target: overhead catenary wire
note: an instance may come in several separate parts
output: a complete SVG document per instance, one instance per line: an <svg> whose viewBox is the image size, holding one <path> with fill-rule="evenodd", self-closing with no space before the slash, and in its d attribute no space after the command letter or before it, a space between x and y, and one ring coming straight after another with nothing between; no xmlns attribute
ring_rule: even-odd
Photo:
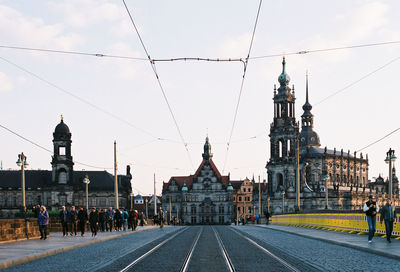
<svg viewBox="0 0 400 272"><path fill-rule="evenodd" d="M379 71L383 69L393 63L399 60L400 60L400 56L397 57L393 59L381 66L377 68L358 79L352 82L344 87L333 93L324 98L316 103L315 104L314 106L316 106L333 97L358 83L363 80L369 77Z"/></svg>
<svg viewBox="0 0 400 272"><path fill-rule="evenodd" d="M224 163L222 173L224 173L226 166L227 161L232 137L236 123L237 117L238 112L242 94L245 79L247 70L248 63L254 40L256 30L260 12L262 4L262 0L260 0L259 3L255 20L248 52L244 65L244 69L241 82L238 99L236 104L233 121L228 140L227 145L227 149L225 155Z"/></svg>
<svg viewBox="0 0 400 272"><path fill-rule="evenodd" d="M286 53L273 54L267 55L250 57L251 60L276 57L278 57L293 55L302 55L312 53L324 52L333 51L343 50L347 49L351 49L367 47L379 46L395 44L400 44L400 41L385 41L387 42L372 43L368 44L354 45L339 47L324 48L311 50L302 50Z"/></svg>
<svg viewBox="0 0 400 272"><path fill-rule="evenodd" d="M387 134L375 141L360 149L355 152L359 152L372 146L388 137L393 134L400 130L400 127L399 127Z"/></svg>
<svg viewBox="0 0 400 272"><path fill-rule="evenodd" d="M153 62L149 53L146 47L138 29L134 21L130 11L127 5L126 4L125 0L122 0L131 22L139 39L142 46L145 52L155 76L164 99L166 103L179 135L188 156L188 158L192 167L193 170L195 168L194 167L188 147L188 146L184 138L175 116L172 110L172 108L166 95L166 93L161 83L160 78L155 65L155 62Z"/></svg>
<svg viewBox="0 0 400 272"><path fill-rule="evenodd" d="M24 47L14 46L0 45L0 48L9 49L23 50L40 52L51 53L67 54L76 55L90 56L95 57L114 58L123 59L136 60L147 61L147 59L145 58L136 57L130 56L114 55L99 53L91 53L87 52L71 51L64 50L48 49L40 48Z"/></svg>
<svg viewBox="0 0 400 272"><path fill-rule="evenodd" d="M81 97L51 82L31 71L5 58L0 55L0 59L30 75L52 87L70 96L83 103L88 105L97 110L133 128L155 139L160 140L169 140L164 138L158 137L147 131L143 129L136 126L130 122L123 118L97 105L84 98Z"/></svg>
<svg viewBox="0 0 400 272"><path fill-rule="evenodd" d="M0 48L17 50L34 51L49 53L67 54L76 55L89 56L103 58L110 58L125 59L143 61L148 61L148 58L144 58L131 56L118 55L102 53L96 53L64 50L43 48L26 47L18 46L4 45L0 45ZM380 46L389 45L400 44L400 41L386 41L384 42L380 42L365 44L353 45L338 47L322 48L318 49L306 50L299 50L287 53L283 53L264 55L251 57L248 59L259 59L277 57L287 56L292 55L302 55L307 54L334 51L349 49L354 49L359 48ZM245 62L245 58L238 58L200 57L177 57L173 58L163 58L151 59L152 62L163 62L186 61L195 61L218 62ZM282 50L282 52L287 52L287 50Z"/></svg>
<svg viewBox="0 0 400 272"><path fill-rule="evenodd" d="M49 153L53 154L53 151L37 143L18 133L4 125L0 124L0 127L14 135L35 146ZM114 169L110 167L105 167L90 165L92 164L83 163L78 161L74 161L75 164L77 164L93 168L100 169Z"/></svg>

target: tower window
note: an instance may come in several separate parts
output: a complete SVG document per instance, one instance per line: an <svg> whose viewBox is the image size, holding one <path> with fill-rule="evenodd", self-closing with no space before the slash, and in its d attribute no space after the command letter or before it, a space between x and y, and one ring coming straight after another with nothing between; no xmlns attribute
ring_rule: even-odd
<svg viewBox="0 0 400 272"><path fill-rule="evenodd" d="M65 170L63 168L59 173L59 184L67 184L67 174Z"/></svg>
<svg viewBox="0 0 400 272"><path fill-rule="evenodd" d="M66 155L66 147L62 146L60 146L59 149L59 155L64 156Z"/></svg>

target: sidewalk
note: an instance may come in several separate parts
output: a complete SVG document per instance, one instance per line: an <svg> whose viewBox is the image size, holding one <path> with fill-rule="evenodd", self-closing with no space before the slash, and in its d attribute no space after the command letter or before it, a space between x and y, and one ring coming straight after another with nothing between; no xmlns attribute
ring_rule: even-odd
<svg viewBox="0 0 400 272"><path fill-rule="evenodd" d="M2 269L48 256L67 251L77 248L113 239L119 237L156 228L158 226L145 226L143 227L138 227L136 231L105 232L99 232L96 237L91 237L91 232L86 232L84 237L80 237L80 233L76 236L69 236L63 237L61 233L51 233L47 240L34 239L4 243L0 244L0 269Z"/></svg>
<svg viewBox="0 0 400 272"><path fill-rule="evenodd" d="M388 243L385 238L375 235L373 242L369 244L367 240L368 240L367 235L363 235L351 234L344 232L339 232L317 229L298 227L278 225L258 225L256 226L270 229L289 233L301 236L331 243L356 249L383 256L400 260L400 240L391 239L392 243Z"/></svg>

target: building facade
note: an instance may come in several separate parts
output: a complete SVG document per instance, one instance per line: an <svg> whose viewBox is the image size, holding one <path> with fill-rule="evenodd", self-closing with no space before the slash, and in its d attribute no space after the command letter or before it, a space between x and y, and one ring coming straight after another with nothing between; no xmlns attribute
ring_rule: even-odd
<svg viewBox="0 0 400 272"><path fill-rule="evenodd" d="M283 69L278 79L280 86L277 91L274 87L274 114L269 133L271 149L270 159L267 164L268 182L267 194L271 201L272 211L276 213L285 212L293 212L299 209L304 210L326 209L326 191L328 191L328 208L333 209L344 209L348 210L359 209L371 187L368 177L368 154L365 158L361 152L358 157L356 153L339 151L321 147L319 135L314 130L314 117L311 112L312 106L309 101L308 86L308 74L306 78L306 101L303 107L303 113L301 117L301 128L295 117L295 98L294 87L289 87L290 78L286 71L286 61L283 57ZM300 207L297 207L296 196L297 179L300 183Z"/></svg>
<svg viewBox="0 0 400 272"><path fill-rule="evenodd" d="M250 181L247 177L243 180L237 181L231 181L233 189L233 197L234 219L239 218L239 221L246 220L253 215L253 196L254 190L253 186L254 180Z"/></svg>
<svg viewBox="0 0 400 272"><path fill-rule="evenodd" d="M185 224L229 224L232 220L233 208L232 195L233 189L231 185L229 176L222 176L215 165L212 159L211 146L207 137L204 146L204 152L202 155L203 159L195 174L188 176L177 176L171 177L169 181L163 184L162 197L162 205L163 209L166 213L167 219L171 219L175 216Z"/></svg>
<svg viewBox="0 0 400 272"><path fill-rule="evenodd" d="M53 143L54 149L51 162L52 170L25 170L26 194L26 205L28 209L35 205L44 205L50 210L57 210L63 205L70 206L72 205L86 207L86 185L82 182L87 175L90 181L88 187L89 207L107 208L116 206L115 199L114 186L115 180L114 176L106 171L75 171L71 147L71 133L68 126L64 122L62 117L61 122L57 125L53 134ZM21 171L11 170L0 170L0 210L4 213L11 213L20 210L22 206ZM129 204L131 189L131 178L130 167L128 165L125 175L118 175L119 199L119 207L129 208Z"/></svg>

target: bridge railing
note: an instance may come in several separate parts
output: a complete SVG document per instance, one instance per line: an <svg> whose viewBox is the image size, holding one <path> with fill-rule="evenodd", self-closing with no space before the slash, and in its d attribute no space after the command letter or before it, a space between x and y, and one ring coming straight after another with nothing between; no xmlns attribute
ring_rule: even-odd
<svg viewBox="0 0 400 272"><path fill-rule="evenodd" d="M363 213L304 213L302 214L293 214L273 215L270 220L272 224L314 228L353 233L367 233L368 229L367 216ZM398 216L395 220L393 231L393 236L400 236L400 217ZM380 216L377 216L376 232L379 234L385 234L385 227L384 223L380 224Z"/></svg>

